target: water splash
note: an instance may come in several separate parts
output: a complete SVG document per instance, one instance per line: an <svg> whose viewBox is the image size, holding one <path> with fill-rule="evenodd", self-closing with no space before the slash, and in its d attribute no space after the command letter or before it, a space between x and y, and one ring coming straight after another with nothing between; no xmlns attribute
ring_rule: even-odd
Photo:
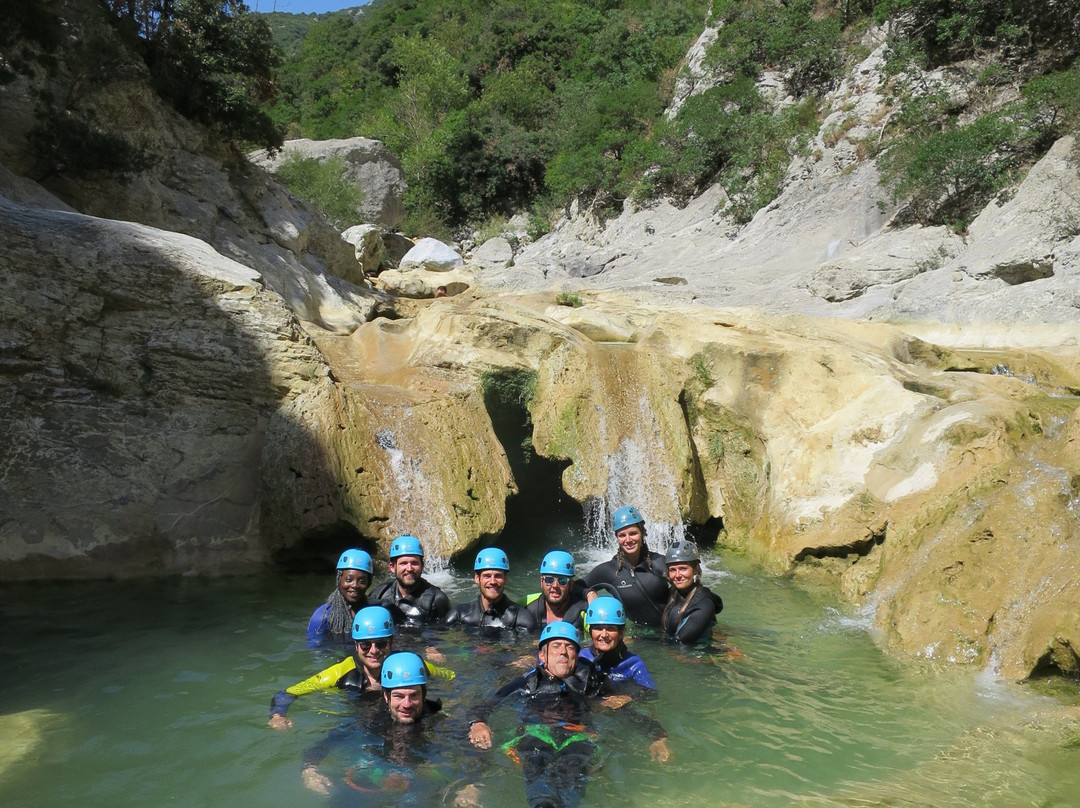
<svg viewBox="0 0 1080 808"><path fill-rule="evenodd" d="M660 446L665 433L658 416L645 392L635 400L623 401L614 419L616 423L609 423L609 414L604 407L598 407L601 434L622 433L615 451L602 457L609 476L604 498L586 502L585 519L587 534L598 547L611 548L614 544L611 529L611 515L620 507L633 504L644 517L649 548L662 553L669 545L686 538L686 527L682 522L663 518L679 512L679 491L676 477L666 460L671 455Z"/></svg>
<svg viewBox="0 0 1080 808"><path fill-rule="evenodd" d="M376 443L387 453L393 492L383 492L390 507L389 518L399 533L407 533L417 536L425 548L425 570L435 574L448 566L448 555L445 551L444 533L453 526L453 520L444 503L446 499L433 491L434 486L424 473L421 457L407 457L392 430L384 428L376 433Z"/></svg>

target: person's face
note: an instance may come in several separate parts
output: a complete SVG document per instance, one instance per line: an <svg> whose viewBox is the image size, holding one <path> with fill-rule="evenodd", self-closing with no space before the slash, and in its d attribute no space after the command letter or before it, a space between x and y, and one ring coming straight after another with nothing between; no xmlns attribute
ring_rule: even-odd
<svg viewBox="0 0 1080 808"><path fill-rule="evenodd" d="M423 560L421 556L404 555L390 561L389 568L391 572L404 589L410 589L416 585L422 575L423 565Z"/></svg>
<svg viewBox="0 0 1080 808"><path fill-rule="evenodd" d="M644 531L641 524L627 526L617 531L615 535L618 543L624 554L628 557L634 559L640 553L644 536Z"/></svg>
<svg viewBox="0 0 1080 808"><path fill-rule="evenodd" d="M555 638L547 642L539 651L539 659L548 672L560 678L564 678L574 672L578 655L578 647L571 641L560 638Z"/></svg>
<svg viewBox="0 0 1080 808"><path fill-rule="evenodd" d="M502 596L506 582L506 572L502 570L483 570L474 574L474 581L480 589L482 596L490 601L496 601Z"/></svg>
<svg viewBox="0 0 1080 808"><path fill-rule="evenodd" d="M364 602L366 591L370 582L370 576L364 570L345 569L339 583L339 588L346 602L352 606L356 606Z"/></svg>
<svg viewBox="0 0 1080 808"><path fill-rule="evenodd" d="M572 578L547 574L542 574L540 577L542 595L547 603L554 605L559 605L567 601L571 594Z"/></svg>
<svg viewBox="0 0 1080 808"><path fill-rule="evenodd" d="M421 685L415 685L410 687L404 687L392 689L388 693L384 692L384 698L388 706L392 720L398 723L405 724L415 723L421 716L423 709L423 689Z"/></svg>
<svg viewBox="0 0 1080 808"><path fill-rule="evenodd" d="M368 674L375 677L380 675L383 662L392 651L393 637L355 641L357 659Z"/></svg>
<svg viewBox="0 0 1080 808"><path fill-rule="evenodd" d="M604 653L616 649L622 641L624 634L624 627L620 626L606 625L590 625L590 632L593 648L600 653Z"/></svg>
<svg viewBox="0 0 1080 808"><path fill-rule="evenodd" d="M690 588L694 585L694 577L696 573L696 565L688 563L675 563L667 566L667 575L669 580L678 591L683 592Z"/></svg>

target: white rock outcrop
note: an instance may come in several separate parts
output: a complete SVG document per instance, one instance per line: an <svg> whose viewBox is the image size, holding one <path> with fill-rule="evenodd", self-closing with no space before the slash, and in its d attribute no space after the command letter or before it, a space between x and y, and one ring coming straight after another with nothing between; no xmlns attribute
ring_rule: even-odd
<svg viewBox="0 0 1080 808"><path fill-rule="evenodd" d="M434 238L427 237L421 239L402 257L399 268L403 270L422 268L432 272L444 272L463 266L465 262L461 255L450 246Z"/></svg>

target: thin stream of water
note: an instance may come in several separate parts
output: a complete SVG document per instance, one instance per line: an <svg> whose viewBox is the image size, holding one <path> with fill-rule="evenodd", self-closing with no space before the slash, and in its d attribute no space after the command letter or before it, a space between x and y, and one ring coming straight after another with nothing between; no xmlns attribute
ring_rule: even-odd
<svg viewBox="0 0 1080 808"><path fill-rule="evenodd" d="M929 670L890 660L875 649L866 619L842 607L829 595L765 576L744 558L709 556L705 580L726 599L719 629L736 652L685 650L640 637L631 642L662 686L658 700L638 707L664 724L674 758L664 766L649 762L646 737L616 716L598 720L600 764L589 783L584 805L817 806L1073 806L1080 791L1080 698L1068 704L956 668ZM307 618L333 583L327 576L264 575L250 578L6 585L0 597L4 632L0 690L1 742L0 803L27 808L73 804L119 808L139 805L326 806L327 800L304 789L299 776L301 753L356 712L356 702L340 692L304 696L290 711L296 727L281 734L265 726L270 695L339 658L332 651L307 649L302 637ZM432 691L444 699L446 718L432 764L434 787L421 794L353 795L355 805L440 804L467 782L482 780L485 806L525 805L520 770L502 753L476 754L459 735L465 708L516 673L510 662L532 653L534 638L517 644L483 643L458 631L439 633L433 638L460 676L454 686L434 685ZM511 595L521 599L533 589L542 546L567 535L566 526L552 525L511 551ZM458 565L436 575L456 603L475 597L470 573ZM517 723L513 710L504 707L492 722L504 741ZM575 546L582 571L609 553ZM397 647L418 646L420 638L402 636Z"/></svg>

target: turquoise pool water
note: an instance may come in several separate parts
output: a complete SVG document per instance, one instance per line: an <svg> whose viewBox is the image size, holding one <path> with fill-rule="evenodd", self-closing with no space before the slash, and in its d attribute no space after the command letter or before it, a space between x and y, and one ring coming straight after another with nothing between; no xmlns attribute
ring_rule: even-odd
<svg viewBox="0 0 1080 808"><path fill-rule="evenodd" d="M706 581L725 597L717 634L739 653L687 651L640 637L631 642L662 686L658 700L638 707L665 725L673 757L665 766L649 762L645 738L623 720L608 716L598 723L603 751L583 804L599 806L1074 806L1080 803L1080 701L1072 684L1059 687L1055 698L962 669L928 669L889 659L874 646L868 620L830 595L767 576L745 559L714 553L707 558ZM276 690L304 678L337 657L307 648L302 638L307 618L333 585L330 571L325 576L268 575L240 578L4 585L0 600L2 619L0 802L9 806L321 806L327 800L304 789L299 776L301 753L355 713L355 703L343 693L307 695L291 708L295 728L277 733L266 726L269 699ZM356 805L449 804L460 785L481 781L486 806L525 805L521 775L513 762L499 753L476 754L454 733L467 706L516 673L508 663L532 652L532 642L483 644L461 632L442 632L434 640L459 676L453 687L435 685L447 713L428 791L420 795L364 796ZM511 596L533 591L540 549L511 550ZM576 542L564 525L531 544L558 543L575 550L583 570L608 554ZM475 596L470 572L452 567L433 574L455 602ZM492 724L504 740L515 726L514 710L504 708ZM403 635L398 648L419 642Z"/></svg>

